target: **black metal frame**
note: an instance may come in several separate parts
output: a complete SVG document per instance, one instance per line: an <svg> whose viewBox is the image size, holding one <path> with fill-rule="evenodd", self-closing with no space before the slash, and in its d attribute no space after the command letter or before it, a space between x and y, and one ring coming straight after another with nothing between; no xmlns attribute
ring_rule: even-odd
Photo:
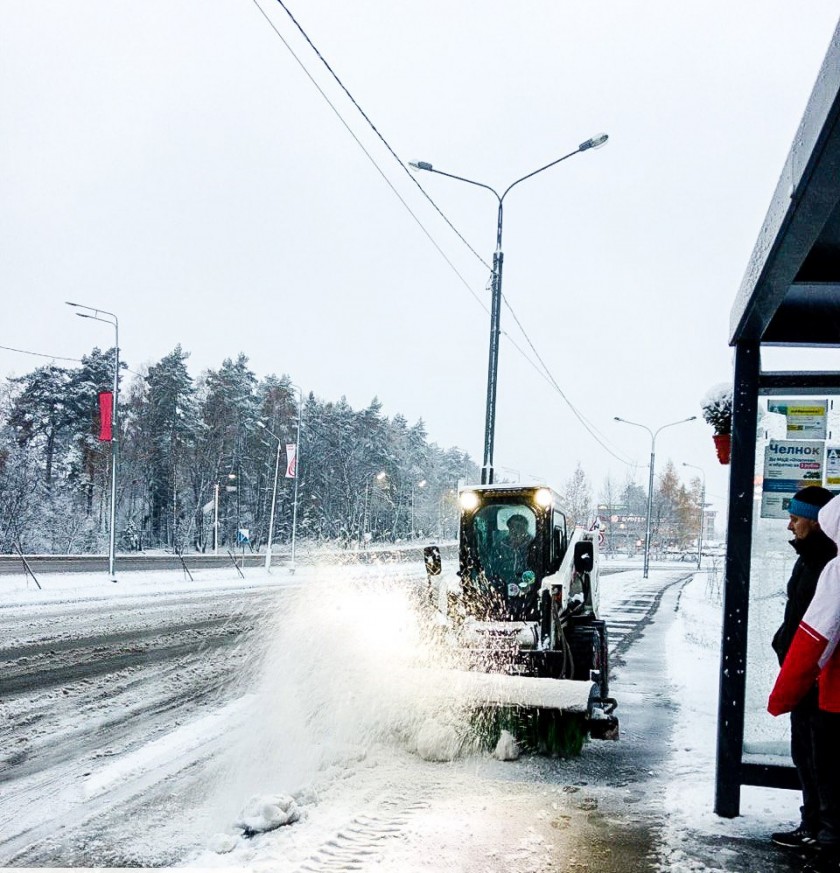
<svg viewBox="0 0 840 873"><path fill-rule="evenodd" d="M802 395L840 389L840 372L760 372L760 346L752 341L736 345L732 443L729 490L730 495L727 534L726 579L724 594L717 749L716 811L720 816L733 817L739 815L740 787L746 785L796 789L800 787L794 768L777 765L761 765L743 761L744 710L747 664L747 643L753 519L758 397L781 393Z"/></svg>
<svg viewBox="0 0 840 873"><path fill-rule="evenodd" d="M761 372L761 345L840 348L840 29L838 25L786 162L733 308L730 344L735 347L732 438L719 696L715 812L728 818L739 814L741 785L755 785L778 788L799 788L794 768L744 762L743 751L748 628L758 402L760 396L778 394L819 394L840 388L840 372Z"/></svg>

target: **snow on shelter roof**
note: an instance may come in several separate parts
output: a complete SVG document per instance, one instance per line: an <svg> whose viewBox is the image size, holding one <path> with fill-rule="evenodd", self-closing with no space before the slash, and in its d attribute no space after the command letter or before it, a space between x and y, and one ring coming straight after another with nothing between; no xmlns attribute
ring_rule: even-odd
<svg viewBox="0 0 840 873"><path fill-rule="evenodd" d="M779 345L840 346L840 28L838 24L792 145L731 312L731 346L743 340Z"/></svg>

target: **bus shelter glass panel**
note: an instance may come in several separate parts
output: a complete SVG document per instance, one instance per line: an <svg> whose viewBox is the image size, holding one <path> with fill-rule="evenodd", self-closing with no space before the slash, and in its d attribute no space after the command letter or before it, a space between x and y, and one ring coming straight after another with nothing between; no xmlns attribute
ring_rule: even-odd
<svg viewBox="0 0 840 873"><path fill-rule="evenodd" d="M770 641L782 622L786 600L786 588L797 554L791 544L794 535L788 531L790 498L800 489L809 485L820 485L840 494L840 395L760 396L758 410L751 563L743 760L750 763L790 765L789 717L771 717L765 707L779 668L778 660Z"/></svg>

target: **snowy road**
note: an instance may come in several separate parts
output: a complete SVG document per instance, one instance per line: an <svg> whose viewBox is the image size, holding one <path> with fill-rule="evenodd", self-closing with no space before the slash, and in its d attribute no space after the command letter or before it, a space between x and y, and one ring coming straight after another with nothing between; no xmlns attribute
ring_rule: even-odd
<svg viewBox="0 0 840 873"><path fill-rule="evenodd" d="M602 613L609 623L614 666L612 692L619 699L623 738L617 743L589 743L578 760L531 757L505 763L488 756L464 757L442 764L423 761L413 753L412 727L401 714L405 690L393 677L410 647L404 594L416 570L369 568L314 568L290 579L253 572L245 581L210 574L190 585L174 576L139 574L116 589L98 579L47 578L44 593L16 588L0 617L0 866L153 866L182 864L279 870L477 871L751 869L745 866L662 866L670 740L677 707L668 684L665 636L674 619L681 592L693 573L684 569L616 573L602 581ZM303 814L298 824L247 840L237 837L236 817L251 795L293 794Z"/></svg>
<svg viewBox="0 0 840 873"><path fill-rule="evenodd" d="M249 648L254 625L276 597L276 590L222 588L190 595L174 594L84 599L0 609L0 783L4 800L0 805L0 861L10 863L22 849L51 836L57 824L69 826L105 805L93 798L89 782L104 763L117 761L172 731L174 725L199 717L223 699Z"/></svg>

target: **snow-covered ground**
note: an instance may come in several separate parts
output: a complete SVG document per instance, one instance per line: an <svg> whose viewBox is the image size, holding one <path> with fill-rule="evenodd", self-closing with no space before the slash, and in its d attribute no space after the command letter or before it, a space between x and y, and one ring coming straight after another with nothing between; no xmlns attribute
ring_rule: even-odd
<svg viewBox="0 0 840 873"><path fill-rule="evenodd" d="M16 866L161 866L299 870L703 870L790 869L785 858L766 848L766 833L796 819L799 798L795 793L744 788L741 818L722 820L712 814L720 613L720 577L684 566L653 567L649 581L636 568L603 577L601 598L616 662L612 693L619 699L623 736L619 743L589 743L578 760L566 761L529 757L503 762L486 753L455 754L463 743L458 722L443 717L408 669L427 650L410 608L411 581L422 578L422 567L300 567L295 575L249 570L244 581L215 571L201 571L191 583L178 574L124 574L116 587L103 575L44 576L40 591L20 576L0 578L0 656L14 657L15 676L31 668L36 679L50 653L97 639L104 657L128 657L124 668L101 675L53 675L49 688L0 693L0 707L14 728L5 738L31 750L21 761L0 754L0 863ZM172 649L180 660L155 662L137 642L148 637L151 652ZM187 658L171 640L197 635L198 645ZM182 683L149 710L145 704L180 675ZM246 839L243 826L259 832L270 821L289 824ZM235 646L218 644L220 627L236 635Z"/></svg>

